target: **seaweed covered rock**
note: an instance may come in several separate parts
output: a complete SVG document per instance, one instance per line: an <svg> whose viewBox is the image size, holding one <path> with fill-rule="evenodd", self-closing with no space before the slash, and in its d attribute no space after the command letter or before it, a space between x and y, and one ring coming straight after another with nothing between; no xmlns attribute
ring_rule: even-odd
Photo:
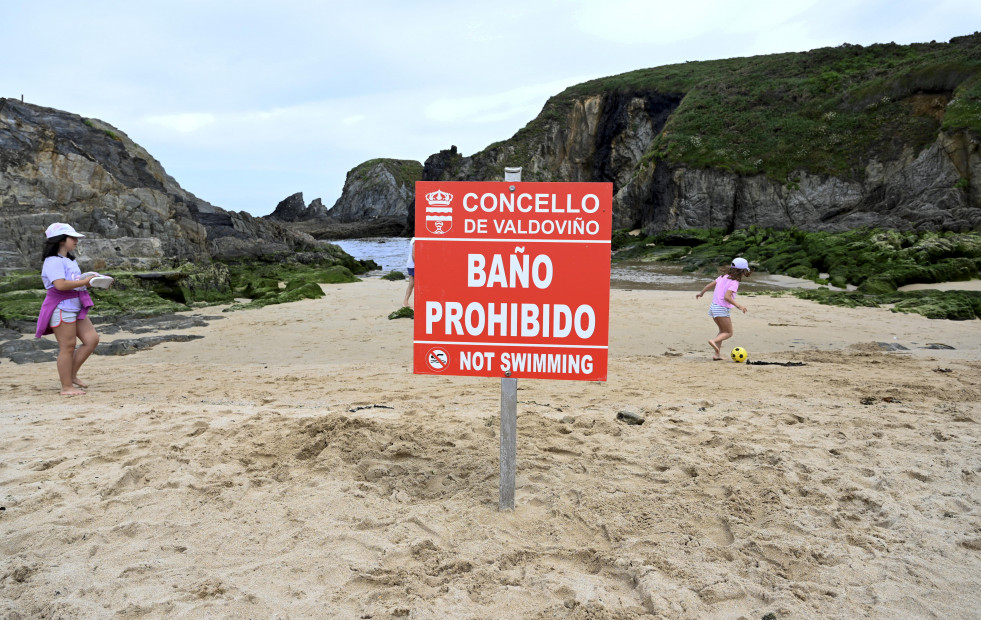
<svg viewBox="0 0 981 620"><path fill-rule="evenodd" d="M307 282L293 287L288 287L276 297L275 303L286 303L303 299L316 299L326 296L323 290L318 284L311 282Z"/></svg>
<svg viewBox="0 0 981 620"><path fill-rule="evenodd" d="M361 281L349 269L343 266L336 266L325 269L318 277L318 281L329 284L348 283Z"/></svg>
<svg viewBox="0 0 981 620"><path fill-rule="evenodd" d="M176 269L162 272L136 273L113 271L110 275L115 279L110 289L93 289L89 291L95 304L90 315L95 322L126 316L145 317L187 310L189 306L232 302L235 294L231 286L230 273L227 267L219 263L198 265L187 263ZM40 275L15 275L0 278L0 324L9 325L19 322L36 320L45 293Z"/></svg>
<svg viewBox="0 0 981 620"><path fill-rule="evenodd" d="M915 313L931 319L970 320L981 318L981 291L953 291L925 290L904 292L892 291L876 294L865 294L857 292L832 291L825 289L793 291L795 296L827 305L850 307L878 307L891 305L892 312Z"/></svg>
<svg viewBox="0 0 981 620"><path fill-rule="evenodd" d="M231 301L233 294L230 281L230 273L227 267L220 263L198 265L186 263L175 270L125 274L118 274L116 288L124 288L132 283L163 298L187 305L198 303L225 303Z"/></svg>
<svg viewBox="0 0 981 620"><path fill-rule="evenodd" d="M31 275L17 275L8 278L4 278L0 283L0 293L4 293L13 291L39 289L43 287L42 280L39 273Z"/></svg>
<svg viewBox="0 0 981 620"><path fill-rule="evenodd" d="M285 303L302 299L315 299L324 296L321 284L333 284L357 282L361 280L345 265L325 263L315 264L304 264L297 262L290 263L253 265L234 265L230 267L231 287L235 296L249 298L251 302L231 305L226 311L261 307L272 304Z"/></svg>
<svg viewBox="0 0 981 620"><path fill-rule="evenodd" d="M262 294L254 298L248 303L234 304L223 311L227 312L244 309L260 308L270 305L293 302L305 299L318 299L325 295L323 289L317 284L313 282L292 282L281 288L265 290Z"/></svg>
<svg viewBox="0 0 981 620"><path fill-rule="evenodd" d="M892 311L896 312L915 313L931 319L966 320L981 318L981 292L955 291L916 291L905 293L899 293L901 299L894 301ZM895 300L896 296L889 299Z"/></svg>
<svg viewBox="0 0 981 620"><path fill-rule="evenodd" d="M402 318L414 318L414 312L413 308L405 306L406 307L402 307L388 315L388 319L391 320Z"/></svg>
<svg viewBox="0 0 981 620"><path fill-rule="evenodd" d="M662 233L639 239L617 251L613 260L642 258L646 256L682 262L688 271L704 270L708 272L738 256L746 257L755 268L844 288L851 285L869 294L885 294L907 284L970 280L981 276L981 233L964 233L908 232L861 229L839 233L768 229L752 227L727 233L720 229L685 232L684 238L694 244L679 253L677 232Z"/></svg>
<svg viewBox="0 0 981 620"><path fill-rule="evenodd" d="M10 327L17 321L36 321L45 295L44 291L39 286L39 289L29 290L17 290L0 293L0 324Z"/></svg>
<svg viewBox="0 0 981 620"><path fill-rule="evenodd" d="M92 290L91 295L95 305L91 313L93 321L112 319L119 317L146 317L169 313L179 312L188 310L188 306L173 300L164 298L150 291L146 291L139 287L130 287L114 286L107 290Z"/></svg>
<svg viewBox="0 0 981 620"><path fill-rule="evenodd" d="M153 292L137 286L118 286L114 284L109 290L94 289L89 292L95 305L90 313L92 320L97 322L124 316L150 316L187 310L186 305L161 297ZM0 324L23 331L24 326L35 322L45 297L44 289L39 285L36 289L11 291L0 293Z"/></svg>

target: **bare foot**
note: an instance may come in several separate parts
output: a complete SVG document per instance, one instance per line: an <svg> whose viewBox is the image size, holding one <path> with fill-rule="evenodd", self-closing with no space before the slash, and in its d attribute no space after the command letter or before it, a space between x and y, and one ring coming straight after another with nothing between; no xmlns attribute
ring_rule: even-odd
<svg viewBox="0 0 981 620"><path fill-rule="evenodd" d="M714 351L713 359L717 360L721 359L721 351L720 346L710 339L708 342L712 347Z"/></svg>
<svg viewBox="0 0 981 620"><path fill-rule="evenodd" d="M87 388L88 386L87 384L76 378L73 378L72 383L80 388Z"/></svg>
<svg viewBox="0 0 981 620"><path fill-rule="evenodd" d="M719 356L713 356L713 361L719 361L725 359Z"/></svg>
<svg viewBox="0 0 981 620"><path fill-rule="evenodd" d="M65 396L69 396L84 395L87 393L81 389L77 389L71 388L73 389L62 389L59 395Z"/></svg>

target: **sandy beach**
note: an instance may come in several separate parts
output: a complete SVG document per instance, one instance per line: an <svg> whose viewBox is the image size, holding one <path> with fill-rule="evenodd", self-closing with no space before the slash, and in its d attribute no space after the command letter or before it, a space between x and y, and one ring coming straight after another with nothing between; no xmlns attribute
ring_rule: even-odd
<svg viewBox="0 0 981 620"><path fill-rule="evenodd" d="M796 367L713 362L706 340L716 334L704 299L682 291L618 290L611 291L610 372L606 383L519 380L517 510L497 512L500 380L421 376L411 374L412 321L386 319L402 300L404 283L375 279L325 287L326 298L232 313L205 307L194 314L223 317L184 332L205 337L120 357L93 356L82 370L90 391L83 397L61 398L54 363L0 366L0 618L689 618L693 619L830 618L977 618L981 603L981 334L980 323L931 320L884 309L828 307L786 296L741 296L750 313L734 316L735 336L725 347L744 346L755 361L805 362ZM620 410L644 415L642 426L616 420Z"/></svg>

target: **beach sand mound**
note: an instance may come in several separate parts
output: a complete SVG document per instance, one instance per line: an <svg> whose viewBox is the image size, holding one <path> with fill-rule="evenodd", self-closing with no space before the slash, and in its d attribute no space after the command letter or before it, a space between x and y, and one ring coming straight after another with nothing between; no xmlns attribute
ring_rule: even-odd
<svg viewBox="0 0 981 620"><path fill-rule="evenodd" d="M519 381L516 511L498 513L498 380L411 375L411 322L386 319L404 291L399 282L369 281L328 287L326 298L226 315L223 321L183 330L205 338L163 345L123 358L93 358L87 365L90 394L69 400L58 396L54 365L3 365L6 380L0 386L0 554L0 617L675 618L848 617L972 617L981 606L981 459L981 336L976 324L937 321L880 310L825 307L795 299L749 296L750 314L735 317L736 339L758 360L807 362L799 367L710 362L711 322L689 292L613 291L609 382L602 383ZM623 409L645 416L642 426L616 420ZM908 349L886 352L874 343L896 341ZM924 350L929 342L947 342L954 350ZM795 327L771 327L789 312Z"/></svg>

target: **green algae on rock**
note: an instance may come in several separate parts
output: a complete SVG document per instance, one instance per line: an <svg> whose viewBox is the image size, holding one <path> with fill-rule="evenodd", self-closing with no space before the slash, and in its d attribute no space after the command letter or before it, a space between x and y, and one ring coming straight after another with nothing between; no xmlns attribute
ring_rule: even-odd
<svg viewBox="0 0 981 620"><path fill-rule="evenodd" d="M859 292L832 291L827 289L805 290L799 289L792 292L796 297L813 301L826 305L849 307L874 307L891 306L892 312L915 313L930 319L971 320L981 317L981 291L950 291L926 290L902 292L896 291L883 294L870 295Z"/></svg>
<svg viewBox="0 0 981 620"><path fill-rule="evenodd" d="M388 315L388 319L391 320L402 318L414 318L414 311L411 307L405 306L393 312Z"/></svg>
<svg viewBox="0 0 981 620"><path fill-rule="evenodd" d="M238 310L259 308L270 305L293 302L303 299L315 299L324 297L325 293L317 283L311 282L296 282L289 284L278 293L270 292L266 293L259 297L253 299L248 303L233 304L222 311L226 312Z"/></svg>
<svg viewBox="0 0 981 620"><path fill-rule="evenodd" d="M45 294L43 290L18 290L0 293L0 323L6 326L12 321L28 321L37 319Z"/></svg>
<svg viewBox="0 0 981 620"><path fill-rule="evenodd" d="M981 233L928 232L858 229L838 233L801 231L797 229L779 230L751 227L730 232L719 229L699 229L665 232L641 238L615 234L619 245L612 260L649 260L681 263L686 271L713 276L735 256L746 257L755 269L805 279L842 289L853 287L855 291L834 291L826 289L794 292L796 296L826 304L850 307L892 305L892 311L917 313L930 318L965 320L981 317L981 293L962 291L927 291L899 292L898 288L908 284L965 281L981 277Z"/></svg>
<svg viewBox="0 0 981 620"><path fill-rule="evenodd" d="M166 271L142 272L112 271L114 282L110 289L89 291L95 303L91 317L96 320L134 315L144 317L187 310L191 307L232 303L237 298L249 298L252 303L232 305L232 309L261 307L267 305L323 297L320 285L360 281L354 273L363 273L375 264L356 260L337 248L335 252L302 257L307 263L294 259L283 262L187 263ZM33 273L21 272L0 278L0 325L8 325L15 321L32 321L36 319L45 295L40 275Z"/></svg>
<svg viewBox="0 0 981 620"><path fill-rule="evenodd" d="M614 260L659 260L682 263L687 271L713 272L718 266L727 265L735 255L745 257L757 269L844 288L850 285L869 293L885 293L907 284L970 280L981 275L981 233L906 232L860 229L837 233L751 227L730 232L719 229L686 230L660 233L626 243L614 254Z"/></svg>

